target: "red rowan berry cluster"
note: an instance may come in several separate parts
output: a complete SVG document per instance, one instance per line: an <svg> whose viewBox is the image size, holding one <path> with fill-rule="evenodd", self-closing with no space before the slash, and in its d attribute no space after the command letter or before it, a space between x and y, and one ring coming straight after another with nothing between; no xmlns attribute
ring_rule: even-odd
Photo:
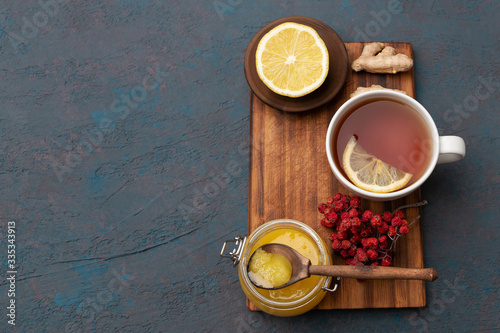
<svg viewBox="0 0 500 333"><path fill-rule="evenodd" d="M393 213L387 211L382 214L374 214L369 210L362 211L360 208L361 200L358 196L352 197L338 193L333 198L329 198L326 203L321 203L318 207L319 212L325 216L320 222L325 227L333 229L330 239L332 242L332 249L340 254L345 259L345 263L349 265L357 265L388 266L392 265L393 250L396 242L399 237L408 233L410 224L405 220L405 214L399 209ZM427 202L417 204L411 206L421 205ZM419 219L417 217L412 223Z"/></svg>

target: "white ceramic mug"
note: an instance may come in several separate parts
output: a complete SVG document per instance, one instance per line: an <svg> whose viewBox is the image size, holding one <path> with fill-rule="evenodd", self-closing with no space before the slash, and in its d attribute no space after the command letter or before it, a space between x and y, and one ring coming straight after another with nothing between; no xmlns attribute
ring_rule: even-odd
<svg viewBox="0 0 500 333"><path fill-rule="evenodd" d="M429 112L418 102L414 99L402 93L389 90L375 90L360 94L348 100L339 108L330 122L326 138L326 148L328 160L335 176L341 184L351 191L364 198L377 201L394 200L405 196L419 188L422 184L430 175L437 164L457 161L461 159L465 156L466 149L464 140L457 136L439 136L436 126ZM430 161L426 169L421 177L410 185L394 192L386 193L376 193L364 190L358 187L345 177L334 160L334 156L336 147L333 147L333 136L344 117L344 115L358 105L373 99L386 99L393 100L408 105L419 113L424 119L431 134L432 145Z"/></svg>

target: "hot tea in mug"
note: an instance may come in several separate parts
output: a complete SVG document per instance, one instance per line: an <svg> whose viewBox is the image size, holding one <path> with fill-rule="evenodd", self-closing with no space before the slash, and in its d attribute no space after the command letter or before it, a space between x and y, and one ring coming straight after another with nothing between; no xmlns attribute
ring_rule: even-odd
<svg viewBox="0 0 500 333"><path fill-rule="evenodd" d="M402 93L389 90L376 90L360 94L346 101L337 111L329 123L326 139L326 149L328 161L337 180L349 190L362 197L372 200L394 200L405 196L416 190L430 176L436 164L457 161L465 156L465 141L457 136L439 136L435 123L427 110L414 99Z"/></svg>
<svg viewBox="0 0 500 333"><path fill-rule="evenodd" d="M357 145L361 146L368 154L374 156L381 161L404 172L412 175L404 186L409 186L422 176L429 164L432 154L432 137L425 120L418 112L409 106L398 101L387 99L372 99L359 104L348 111L340 121L334 133L332 145L335 152L335 162L347 178L343 161L343 156L349 141L354 136L357 141Z"/></svg>

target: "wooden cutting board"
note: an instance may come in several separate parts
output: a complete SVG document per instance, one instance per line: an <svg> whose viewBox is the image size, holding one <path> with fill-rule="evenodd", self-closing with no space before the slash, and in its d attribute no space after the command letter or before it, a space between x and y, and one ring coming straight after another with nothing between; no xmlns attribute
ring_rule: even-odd
<svg viewBox="0 0 500 333"><path fill-rule="evenodd" d="M405 91L411 96L415 98L414 69L407 72L391 75L356 72L349 70L345 85L334 99L325 105L311 111L291 113L285 112L269 107L252 94L251 101L249 204L248 234L262 224L273 219L288 218L301 221L312 227L330 247L329 237L331 230L320 225L321 216L317 210L318 204L324 202L338 192L352 194L337 182L331 170L326 156L325 139L329 123L335 112L358 86L370 86L374 84ZM425 281L404 281L376 280L360 282L354 279L341 279L338 289L333 293L328 293L317 309L337 309L422 307L426 305ZM397 245L393 266L400 267L424 268L423 251L422 222L420 220L411 226L409 234L400 238ZM420 201L420 189L404 198L390 202L372 202L362 198L362 209L370 209L374 212L392 211L399 206ZM345 43L350 63L361 54L364 43ZM398 53L403 53L413 58L412 46L408 43L396 42L385 44L395 47ZM420 215L420 208L412 208L405 211L409 222ZM334 252L333 256L334 264L344 264L344 259ZM247 299L247 306L252 310L258 309Z"/></svg>

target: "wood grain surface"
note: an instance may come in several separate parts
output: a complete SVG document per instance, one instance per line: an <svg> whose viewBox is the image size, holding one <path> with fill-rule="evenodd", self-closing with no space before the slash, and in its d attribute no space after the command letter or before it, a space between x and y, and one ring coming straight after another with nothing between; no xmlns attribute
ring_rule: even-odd
<svg viewBox="0 0 500 333"><path fill-rule="evenodd" d="M317 205L338 192L350 193L337 182L329 166L326 156L325 138L329 122L336 111L358 86L370 86L374 84L406 91L411 96L415 98L414 69L407 72L390 75L349 71L345 85L334 99L324 106L310 111L299 113L288 113L269 107L252 94L251 99L249 203L248 234L267 221L280 218L289 218L299 220L313 227L329 246L331 244L329 237L331 230L320 225L321 217L317 210ZM336 292L328 294L318 307L320 309L331 309L423 307L426 303L425 281L405 281L377 280L360 282L354 279L342 279ZM423 254L422 223L420 219L411 226L409 234L398 240L393 265L399 267L424 268ZM392 211L399 206L420 201L420 189L404 198L390 202L373 202L362 199L362 209L370 209L378 214L386 210ZM345 43L350 63L361 54L364 43ZM394 47L398 52L413 57L412 45L408 43L385 43ZM407 220L411 221L421 213L419 208L406 209ZM344 264L344 259L333 253L334 264ZM247 300L247 306L252 310L258 309Z"/></svg>

